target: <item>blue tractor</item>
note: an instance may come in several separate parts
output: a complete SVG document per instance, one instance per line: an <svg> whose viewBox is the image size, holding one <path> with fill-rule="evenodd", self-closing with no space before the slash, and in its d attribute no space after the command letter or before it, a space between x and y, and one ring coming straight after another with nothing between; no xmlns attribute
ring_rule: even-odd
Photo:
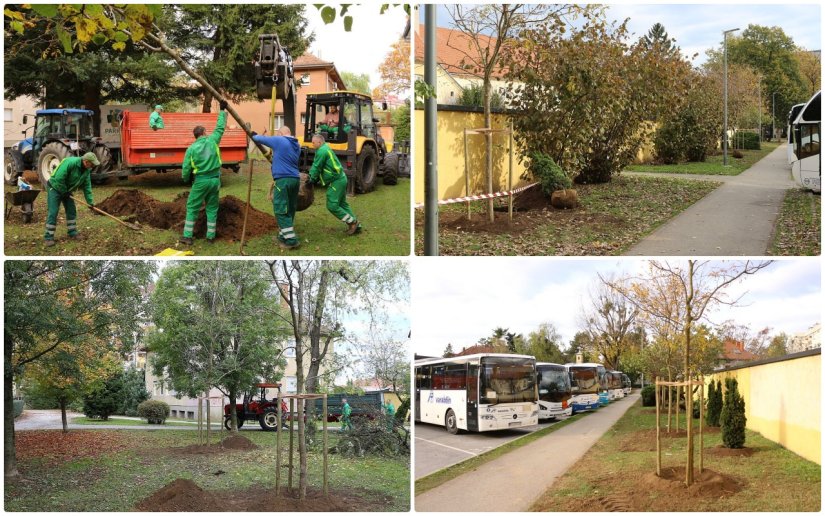
<svg viewBox="0 0 825 516"><path fill-rule="evenodd" d="M13 145L6 154L4 179L6 184L15 185L18 177L26 170L34 170L38 175L41 185L45 185L62 160L71 156L79 156L91 150L98 158L101 164L92 170L92 179L96 182L106 181L108 170L113 166L112 154L99 137L95 137L93 131L93 111L81 109L58 109L42 109L36 112L33 135ZM23 117L23 124L28 123L28 114Z"/></svg>

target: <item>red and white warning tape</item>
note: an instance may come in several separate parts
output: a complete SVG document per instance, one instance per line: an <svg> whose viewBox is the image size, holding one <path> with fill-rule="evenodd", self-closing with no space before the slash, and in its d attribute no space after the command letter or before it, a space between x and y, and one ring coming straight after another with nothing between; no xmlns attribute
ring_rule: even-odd
<svg viewBox="0 0 825 516"><path fill-rule="evenodd" d="M505 197L519 193L539 184L538 182L517 188L511 191L497 192L490 194L481 194L457 198L439 200L437 205L445 205L455 203L473 201L501 197ZM424 207L424 203L418 203L413 206L417 209Z"/></svg>

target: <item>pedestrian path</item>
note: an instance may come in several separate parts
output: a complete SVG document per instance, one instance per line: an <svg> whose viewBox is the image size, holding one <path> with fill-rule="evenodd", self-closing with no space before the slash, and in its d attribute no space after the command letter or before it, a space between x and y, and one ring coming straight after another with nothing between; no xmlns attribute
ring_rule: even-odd
<svg viewBox="0 0 825 516"><path fill-rule="evenodd" d="M531 443L516 449L471 471L444 483L415 497L415 510L429 512L516 512L527 511L533 502L588 451L601 437L640 397L637 393L609 405Z"/></svg>
<svg viewBox="0 0 825 516"><path fill-rule="evenodd" d="M663 225L627 251L625 255L662 256L765 256L773 234L775 222L780 212L786 191L795 187L787 160L786 145L781 145L751 167L737 176L701 176L710 180L722 181L724 184ZM701 179L688 174L677 175L684 179ZM657 175L672 177L676 174L660 174L644 173L648 176Z"/></svg>

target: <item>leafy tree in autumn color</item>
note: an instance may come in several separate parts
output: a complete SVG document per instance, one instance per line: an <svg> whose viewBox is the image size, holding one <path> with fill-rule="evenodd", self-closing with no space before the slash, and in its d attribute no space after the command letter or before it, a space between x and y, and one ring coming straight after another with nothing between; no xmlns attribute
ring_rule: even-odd
<svg viewBox="0 0 825 516"><path fill-rule="evenodd" d="M151 263L134 261L84 261L63 260L59 261L5 261L4 266L4 404L5 416L4 469L6 477L18 475L15 456L15 438L13 422L13 387L16 376L50 355L89 341L116 351L134 342L135 334L139 336L143 288L155 266Z"/></svg>
<svg viewBox="0 0 825 516"><path fill-rule="evenodd" d="M377 100L390 95L396 95L402 98L408 98L410 91L410 78L411 74L410 65L410 41L402 39L392 44L388 53L379 68L381 81L373 93L373 97Z"/></svg>
<svg viewBox="0 0 825 516"><path fill-rule="evenodd" d="M697 372L696 353L692 348L698 324L707 319L708 311L723 305L736 306L742 297L731 297L728 292L731 286L769 266L771 262L746 261L736 262L720 262L693 260L674 262L650 260L646 273L617 280L603 280L609 286L615 289L648 317L671 329L678 329L682 335L683 368L681 373L683 380L693 379ZM694 445L692 427L687 425L687 458L685 482L689 485L693 483L693 465ZM692 396L688 396L687 413L691 412Z"/></svg>
<svg viewBox="0 0 825 516"><path fill-rule="evenodd" d="M64 433L68 432L67 407L73 402L101 387L107 380L121 369L120 357L113 349L96 339L91 338L67 343L42 357L25 368L24 380L35 384L40 393L55 399L61 411L61 417Z"/></svg>
<svg viewBox="0 0 825 516"><path fill-rule="evenodd" d="M580 328L589 335L590 350L592 354L601 356L604 364L608 369L619 370L623 354L631 349L634 343L629 337L634 327L639 310L631 303L604 282L600 281L591 286L586 306L582 310L580 317Z"/></svg>
<svg viewBox="0 0 825 516"><path fill-rule="evenodd" d="M511 45L508 55L512 85L507 95L508 105L519 113L513 118L517 141L527 156L537 151L547 154L579 184L604 183L635 159L639 148L650 138L656 117L683 95L690 63L662 52L652 51L642 43L628 44L630 34L625 23L616 25L607 22L599 15L589 15L580 27L563 34L553 24L542 24L522 31L517 44Z"/></svg>
<svg viewBox="0 0 825 516"><path fill-rule="evenodd" d="M689 74L686 93L680 105L660 116L661 125L656 131L654 138L656 157L667 165L684 161L695 162L704 162L709 152L716 148L718 136L723 132L721 112L718 105L716 83L700 72L694 71Z"/></svg>
<svg viewBox="0 0 825 516"><path fill-rule="evenodd" d="M798 68L804 84L803 93L809 98L813 96L817 91L821 90L821 81L822 73L820 56L812 51L800 49L793 54L798 64Z"/></svg>
<svg viewBox="0 0 825 516"><path fill-rule="evenodd" d="M728 100L729 128L740 127L754 127L758 126L759 112L771 104L759 98L760 84L760 76L758 70L748 65L728 62ZM723 113L724 69L722 62L713 60L705 63L702 68L704 74L713 86L703 93L715 102L718 113ZM765 87L763 83L762 88L763 95ZM770 116L769 110L766 117ZM763 122L767 119L764 115ZM717 135L721 134L721 129Z"/></svg>

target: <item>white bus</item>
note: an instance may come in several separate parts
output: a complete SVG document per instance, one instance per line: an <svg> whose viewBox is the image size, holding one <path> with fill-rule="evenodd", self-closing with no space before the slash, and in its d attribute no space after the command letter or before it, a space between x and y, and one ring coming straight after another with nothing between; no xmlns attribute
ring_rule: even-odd
<svg viewBox="0 0 825 516"><path fill-rule="evenodd" d="M600 405L599 393L600 389L599 373L598 364L578 364L572 363L565 366L570 376L572 392L570 403L574 414L579 412L598 409Z"/></svg>
<svg viewBox="0 0 825 516"><path fill-rule="evenodd" d="M621 376L622 376L622 380L623 390L626 396L631 394L632 392L632 383L630 379L626 374L622 373Z"/></svg>
<svg viewBox="0 0 825 516"><path fill-rule="evenodd" d="M415 421L444 426L449 433L456 434L459 430L476 431L487 431L534 426L538 424L538 414L535 357L520 355L485 353L447 358L422 359L415 362Z"/></svg>
<svg viewBox="0 0 825 516"><path fill-rule="evenodd" d="M792 164L792 173L795 181L801 186L818 193L821 191L821 155L820 151L821 143L821 91L815 94L804 106L795 120L793 126L795 144L795 160Z"/></svg>
<svg viewBox="0 0 825 516"><path fill-rule="evenodd" d="M605 373L604 379L605 387L607 388L609 397L611 401L623 398L625 396L622 381L622 373L617 371L609 371Z"/></svg>
<svg viewBox="0 0 825 516"><path fill-rule="evenodd" d="M560 364L537 362L536 367L537 371L539 419L552 419L562 416L572 416L572 408L570 401L572 394L570 377L565 366Z"/></svg>
<svg viewBox="0 0 825 516"><path fill-rule="evenodd" d="M803 103L792 106L791 110L789 111L787 125L787 144L788 164L791 165L796 159L796 155L794 146L795 142L795 135L793 122L794 122L805 104Z"/></svg>

